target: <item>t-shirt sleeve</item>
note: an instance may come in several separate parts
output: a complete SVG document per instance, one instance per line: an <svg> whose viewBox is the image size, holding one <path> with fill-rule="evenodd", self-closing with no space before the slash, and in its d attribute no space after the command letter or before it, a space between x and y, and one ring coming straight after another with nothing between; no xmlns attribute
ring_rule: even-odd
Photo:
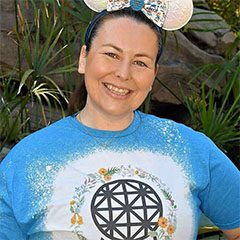
<svg viewBox="0 0 240 240"><path fill-rule="evenodd" d="M12 208L12 198L15 196L12 196L11 184L11 180L13 176L13 168L10 160L6 157L0 164L0 239L11 240L21 240L26 239L23 235L23 234L15 218Z"/></svg>
<svg viewBox="0 0 240 240"><path fill-rule="evenodd" d="M212 142L210 147L209 162L209 182L206 188L201 192L200 196L202 204L201 208L205 215L209 217L213 221L215 225L224 230L232 229L240 227L240 174L238 170L222 151L221 152Z"/></svg>

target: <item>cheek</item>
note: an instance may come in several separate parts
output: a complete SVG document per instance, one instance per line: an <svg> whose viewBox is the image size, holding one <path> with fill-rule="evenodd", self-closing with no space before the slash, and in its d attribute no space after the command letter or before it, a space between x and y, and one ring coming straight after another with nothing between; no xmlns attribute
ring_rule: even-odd
<svg viewBox="0 0 240 240"><path fill-rule="evenodd" d="M139 90L144 92L146 91L148 92L152 85L154 80L154 75L152 74L148 74L142 75L144 74L139 74L138 78L137 76L135 82Z"/></svg>
<svg viewBox="0 0 240 240"><path fill-rule="evenodd" d="M101 80L105 75L109 74L109 69L111 69L109 65L109 64L104 63L103 61L99 61L96 59L97 60L93 61L87 65L85 76L86 76L91 79L97 81Z"/></svg>
<svg viewBox="0 0 240 240"><path fill-rule="evenodd" d="M97 87L100 82L104 77L106 74L106 66L105 68L103 64L98 64L97 62L91 65L88 65L85 72L85 80L86 86L90 87L92 88Z"/></svg>

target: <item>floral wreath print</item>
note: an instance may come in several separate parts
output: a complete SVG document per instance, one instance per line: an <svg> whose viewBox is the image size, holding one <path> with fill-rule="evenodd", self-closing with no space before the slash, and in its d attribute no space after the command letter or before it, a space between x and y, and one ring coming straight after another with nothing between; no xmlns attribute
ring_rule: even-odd
<svg viewBox="0 0 240 240"><path fill-rule="evenodd" d="M157 240L162 240L160 239L168 240L172 240L174 232L175 232L177 223L176 218L176 213L177 207L173 199L170 191L166 185L158 178L153 175L148 173L143 170L138 168L134 168L130 165L128 166L124 166L116 167L105 169L106 168L101 168L95 173L88 174L85 178L84 183L80 187L76 187L75 190L76 195L69 201L70 209L72 216L70 220L71 226L74 233L78 236L80 240L86 240L86 238L82 236L81 226L84 222L84 216L81 215L81 209L85 201L85 194L90 192L97 184L104 184L107 182L111 181L116 173L122 177L137 177L149 180L153 183L155 183L162 193L164 197L169 203L169 213L165 216L160 217L157 222L158 226L157 231L149 231L149 236Z"/></svg>

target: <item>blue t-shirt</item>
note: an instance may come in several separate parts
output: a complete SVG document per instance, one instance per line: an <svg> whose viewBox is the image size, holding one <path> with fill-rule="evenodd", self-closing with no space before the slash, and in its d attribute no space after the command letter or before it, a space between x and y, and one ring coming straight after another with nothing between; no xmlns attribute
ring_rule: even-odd
<svg viewBox="0 0 240 240"><path fill-rule="evenodd" d="M25 239L37 240L77 239L100 240L142 240L159 239L189 240L196 239L201 213L205 213L214 223L222 229L232 229L240 226L240 203L239 182L240 176L238 171L231 162L206 136L187 127L169 120L159 118L136 111L134 119L130 126L124 130L119 132L98 130L87 127L78 122L74 116L70 116L32 134L24 139L14 147L0 165L0 239L20 240Z"/></svg>

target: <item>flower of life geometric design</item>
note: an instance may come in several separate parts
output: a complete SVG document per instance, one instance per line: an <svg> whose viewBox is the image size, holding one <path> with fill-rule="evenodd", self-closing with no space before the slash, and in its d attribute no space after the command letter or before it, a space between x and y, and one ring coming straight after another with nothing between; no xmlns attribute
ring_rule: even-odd
<svg viewBox="0 0 240 240"><path fill-rule="evenodd" d="M125 180L118 180L102 185L96 192L93 197L91 204L91 212L93 220L99 230L107 239L116 240L143 240L149 237L149 231L155 231L158 227L157 222L159 218L163 216L163 212L161 199L153 189L152 187L140 181L123 179Z"/></svg>

